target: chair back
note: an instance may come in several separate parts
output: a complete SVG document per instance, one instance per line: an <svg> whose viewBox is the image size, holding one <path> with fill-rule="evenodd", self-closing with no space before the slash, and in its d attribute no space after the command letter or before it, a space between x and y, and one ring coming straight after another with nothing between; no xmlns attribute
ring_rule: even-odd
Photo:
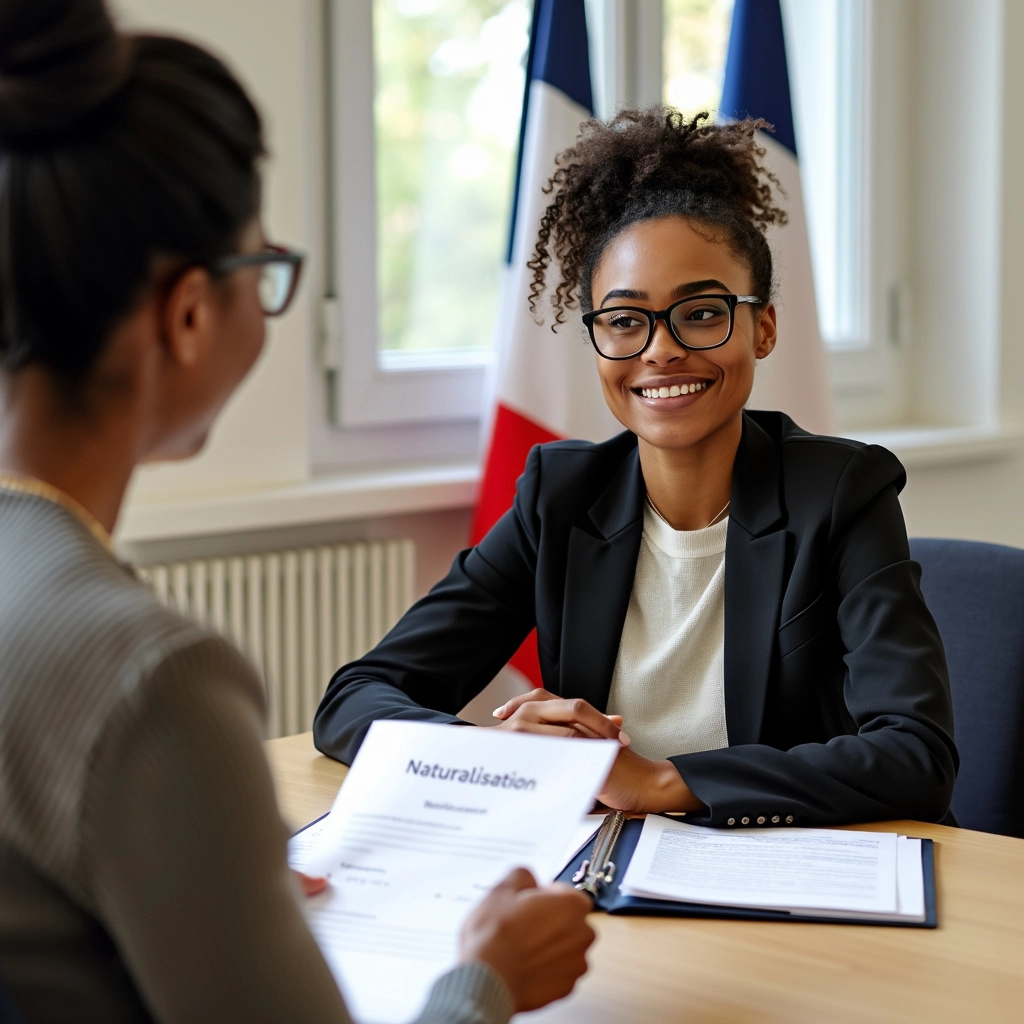
<svg viewBox="0 0 1024 1024"><path fill-rule="evenodd" d="M15 1006L5 983L0 977L0 1024L24 1024L24 1019Z"/></svg>
<svg viewBox="0 0 1024 1024"><path fill-rule="evenodd" d="M1001 545L960 540L914 538L910 541L911 555L922 565L922 589L944 643L951 684L956 743L962 760L951 805L961 827L1024 838L1024 550Z"/></svg>

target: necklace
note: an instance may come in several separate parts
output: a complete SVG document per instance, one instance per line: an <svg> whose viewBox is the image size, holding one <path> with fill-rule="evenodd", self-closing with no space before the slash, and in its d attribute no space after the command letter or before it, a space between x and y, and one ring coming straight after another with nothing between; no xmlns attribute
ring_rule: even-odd
<svg viewBox="0 0 1024 1024"><path fill-rule="evenodd" d="M76 500L56 487L36 478L4 472L0 472L0 488L35 496L59 505L80 521L108 552L113 553L113 543L109 533L89 511Z"/></svg>
<svg viewBox="0 0 1024 1024"><path fill-rule="evenodd" d="M667 525L671 528L675 529L671 524L655 505L648 492L645 492L646 500L652 511ZM729 507L731 503L731 498L722 508L703 529L708 528L718 522L719 520Z"/></svg>

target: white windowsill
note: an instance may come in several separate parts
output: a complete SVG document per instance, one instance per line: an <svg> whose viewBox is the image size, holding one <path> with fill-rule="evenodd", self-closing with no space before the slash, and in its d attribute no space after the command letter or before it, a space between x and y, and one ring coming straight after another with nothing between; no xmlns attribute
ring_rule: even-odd
<svg viewBox="0 0 1024 1024"><path fill-rule="evenodd" d="M475 461L425 467L390 468L384 471L363 471L327 476L295 485L131 502L126 509L116 536L120 543L136 543L308 525L468 507L474 503L480 470ZM1009 458L1024 450L1024 427L914 427L846 431L848 436L891 449L909 470Z"/></svg>
<svg viewBox="0 0 1024 1024"><path fill-rule="evenodd" d="M390 468L385 471L361 471L318 478L298 484L158 500L136 500L127 505L116 534L117 543L135 543L307 525L447 509L466 508L474 503L480 470L475 462L423 467Z"/></svg>
<svg viewBox="0 0 1024 1024"><path fill-rule="evenodd" d="M1011 458L1024 448L1024 426L910 426L868 430L852 430L841 432L846 436L885 447L896 455L908 470Z"/></svg>

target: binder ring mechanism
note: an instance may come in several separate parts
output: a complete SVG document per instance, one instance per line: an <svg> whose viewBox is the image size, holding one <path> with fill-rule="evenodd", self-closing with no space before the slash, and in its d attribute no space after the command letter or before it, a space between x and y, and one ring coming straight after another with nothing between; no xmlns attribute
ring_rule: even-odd
<svg viewBox="0 0 1024 1024"><path fill-rule="evenodd" d="M616 867L610 857L626 819L622 811L615 811L607 815L596 836L591 857L584 861L572 878L575 888L587 892L596 899L599 895L601 887L611 883L614 879Z"/></svg>

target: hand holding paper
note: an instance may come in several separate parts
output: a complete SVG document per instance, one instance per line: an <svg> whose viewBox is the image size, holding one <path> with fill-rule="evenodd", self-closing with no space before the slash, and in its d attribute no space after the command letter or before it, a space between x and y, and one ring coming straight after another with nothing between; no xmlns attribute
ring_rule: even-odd
<svg viewBox="0 0 1024 1024"><path fill-rule="evenodd" d="M461 961L479 960L491 966L505 981L518 1012L536 1009L569 994L575 982L586 970L585 954L596 935L585 920L593 904L586 895L566 885L554 885L538 888L531 874L523 868L516 868L471 912L463 927L460 941Z"/></svg>
<svg viewBox="0 0 1024 1024"><path fill-rule="evenodd" d="M458 961L460 929L476 906L515 867L525 867L542 883L552 880L564 864L581 820L608 774L620 745L609 741L589 742L404 721L379 721L372 726L320 835L294 864L307 873L328 876L330 889L307 902L313 931L358 1020L381 1022L411 1020L434 980ZM570 969L544 971L534 966L535 985L507 966L522 1009L572 984L590 936L572 925L573 914L583 915L583 895L541 891L513 894L533 912L562 907L546 924L567 940ZM539 957L551 966L557 959L551 951L543 957L540 945L527 946L517 920L501 926L520 935L521 957ZM540 937L542 927L536 922L529 927Z"/></svg>

